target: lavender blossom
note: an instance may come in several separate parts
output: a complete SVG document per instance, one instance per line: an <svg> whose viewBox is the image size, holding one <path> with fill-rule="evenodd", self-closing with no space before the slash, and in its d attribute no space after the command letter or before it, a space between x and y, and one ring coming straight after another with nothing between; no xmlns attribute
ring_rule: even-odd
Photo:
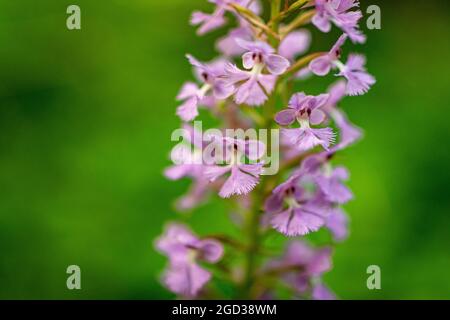
<svg viewBox="0 0 450 320"><path fill-rule="evenodd" d="M225 64L224 60L218 60L208 64L203 64L190 55L187 55L188 61L194 66L197 79L204 84L199 88L195 83L189 82L185 83L182 88L176 99L184 102L177 109L177 114L182 120L187 122L195 119L198 115L198 106L211 104L211 100L214 105L214 99L223 99L230 95L233 90L233 86L227 86L218 78L223 72ZM212 90L213 96L208 96L207 94Z"/></svg>
<svg viewBox="0 0 450 320"><path fill-rule="evenodd" d="M203 150L206 145L206 141L203 141L201 133L199 132L193 127L185 123L182 127L182 136L185 142L176 146L172 149L171 158L176 164L165 169L164 173L167 178L171 180L178 180L184 177L188 177L197 178L202 176L204 167L203 162Z"/></svg>
<svg viewBox="0 0 450 320"><path fill-rule="evenodd" d="M171 180L178 180L185 177L189 177L193 180L193 184L187 194L177 200L177 208L182 211L185 211L193 208L205 199L211 185L204 175L204 171L205 167L203 163L203 156L202 151L206 144L197 138L202 135L189 125L183 125L183 138L190 143L178 145L171 151L171 158L177 163L164 170L164 175Z"/></svg>
<svg viewBox="0 0 450 320"><path fill-rule="evenodd" d="M236 104L247 104L253 106L258 106L264 103L273 89L276 81L276 76L284 73L290 64L288 60L280 55L274 54L275 50L271 46L264 42L249 42L242 39L235 39L238 45L248 51L242 55L243 65L245 69L251 69L251 71L244 71L232 64L228 64L225 68L225 83L230 86L237 85L234 94ZM264 69L268 70L270 74L262 74Z"/></svg>
<svg viewBox="0 0 450 320"><path fill-rule="evenodd" d="M334 140L334 134L331 128L312 128L311 125L317 125L322 123L325 118L325 114L320 108L324 106L329 96L328 94L324 94L317 96L306 96L303 92L293 95L289 103L288 108L276 114L275 121L282 126L287 126L292 124L296 119L300 125L300 128L292 129L283 129L282 132L283 137L291 144L295 146L300 151L306 151L313 148L318 145L322 146L326 150Z"/></svg>
<svg viewBox="0 0 450 320"><path fill-rule="evenodd" d="M347 170L343 167L337 167L332 170L329 166L325 166L326 170L320 174L315 175L315 181L317 185L323 194L327 201L338 204L344 204L351 200L353 196L352 192L347 188L343 182L349 178L349 174Z"/></svg>
<svg viewBox="0 0 450 320"><path fill-rule="evenodd" d="M315 0L316 13L311 22L320 30L326 33L330 31L332 22L349 36L352 41L356 43L365 43L366 38L358 28L358 22L362 17L361 11L348 11L351 9L359 6L359 0Z"/></svg>
<svg viewBox="0 0 450 320"><path fill-rule="evenodd" d="M301 235L305 235L311 232L316 231L324 225L328 216L330 207L326 199L322 197L320 193L310 193L300 185L300 181L304 172L300 171L293 175L286 181L273 190L272 195L265 201L265 210L269 217L271 226L278 231L290 237Z"/></svg>
<svg viewBox="0 0 450 320"><path fill-rule="evenodd" d="M341 55L341 48L348 36L344 33L328 53L311 61L309 68L315 74L319 76L324 76L328 74L333 67L339 69L337 76L342 76L347 80L346 93L351 96L357 95L361 95L367 92L376 81L373 76L366 72L365 66L365 58L361 55L357 55L353 54L349 56L346 64L344 64L339 60Z"/></svg>
<svg viewBox="0 0 450 320"><path fill-rule="evenodd" d="M330 231L335 241L339 242L344 240L348 235L348 217L340 205L344 204L353 199L353 195L350 189L344 183L349 177L348 170L341 166L332 168L330 161L333 156L335 151L329 151L307 157L303 162L301 168L293 175L297 177L308 176L309 180L314 182L317 191L328 205L327 210L327 214L325 220L325 225Z"/></svg>
<svg viewBox="0 0 450 320"><path fill-rule="evenodd" d="M259 182L259 177L263 171L263 162L258 163L246 164L242 159L246 157L251 160L258 160L264 154L265 148L264 144L258 141L251 140L247 141L225 137L226 138L219 138L217 142L224 147L226 152L225 157L226 165L214 165L206 167L204 173L207 178L212 182L225 174L230 173L230 175L222 186L219 192L219 196L223 198L227 198L233 195L243 195L249 193Z"/></svg>
<svg viewBox="0 0 450 320"><path fill-rule="evenodd" d="M320 288L313 284L322 277L322 275L330 270L332 266L331 257L331 249L327 247L317 249L310 246L306 243L302 241L291 241L288 244L282 257L272 261L267 265L266 270L270 271L277 270L287 270L282 276L284 280L288 285L293 287L298 293L303 294L309 291L314 299L321 299L330 298L332 293L326 294L325 287Z"/></svg>
<svg viewBox="0 0 450 320"><path fill-rule="evenodd" d="M365 66L366 60L364 56L360 55L353 54L348 57L346 64L342 66L337 62L337 65L340 71L339 76L344 76L347 80L347 93L352 96L355 95L361 95L367 92L370 88L376 81L373 76L366 72Z"/></svg>
<svg viewBox="0 0 450 320"><path fill-rule="evenodd" d="M228 4L235 3L248 8L258 15L261 9L260 6L259 1L249 0L207 0L216 5L215 9L212 14L204 13L200 11L194 11L191 17L190 21L191 25L200 25L199 29L197 30L197 34L201 36L225 25L227 21L224 15L228 11L232 11Z"/></svg>
<svg viewBox="0 0 450 320"><path fill-rule="evenodd" d="M211 273L200 266L197 262L202 261L212 263L218 262L221 258L223 254L223 247L219 242L209 239L200 239L184 226L179 224L170 224L166 229L165 233L156 241L156 245L157 249L168 257L170 262L169 266L163 277L163 281L168 288L175 293L187 297L195 297L204 286L211 279Z"/></svg>

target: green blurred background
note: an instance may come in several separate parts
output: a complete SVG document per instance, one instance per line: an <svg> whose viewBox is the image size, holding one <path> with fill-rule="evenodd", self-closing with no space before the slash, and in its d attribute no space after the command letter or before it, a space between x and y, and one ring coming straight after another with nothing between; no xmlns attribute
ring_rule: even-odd
<svg viewBox="0 0 450 320"><path fill-rule="evenodd" d="M183 81L192 78L190 68L183 56L187 51L206 61L214 57L213 41L223 30L201 38L195 37L195 29L188 25L189 13L196 8L212 10L205 0L182 0L14 1L0 0L0 298L69 299L152 299L173 297L157 281L166 260L153 250L153 240L161 232L164 222L171 219L189 220L196 232L203 234L232 230L223 205L217 201L203 207L189 217L179 217L172 208L171 202L185 191L189 181L167 182L160 172L169 164L170 134L179 124L175 111L174 97ZM363 1L363 9L369 4L380 4L382 11L382 30L367 31L369 38L367 45L355 49L367 53L369 70L378 77L376 86L365 96L345 99L342 105L354 122L366 130L365 140L341 154L339 160L350 168L352 175L350 184L357 198L346 207L352 219L351 237L336 249L334 268L324 279L342 299L415 299L450 298L450 204L448 188L450 179L449 128L450 83L449 74L450 5L448 1ZM68 31L65 26L67 5L77 3L82 9L82 31ZM382 268L382 291L369 291L366 287L366 267L373 263ZM80 265L82 272L82 291L66 290L66 267L71 264ZM313 50L325 50L334 42L337 32L322 36L314 29ZM304 86L307 91L316 94L325 89L333 79L314 78Z"/></svg>

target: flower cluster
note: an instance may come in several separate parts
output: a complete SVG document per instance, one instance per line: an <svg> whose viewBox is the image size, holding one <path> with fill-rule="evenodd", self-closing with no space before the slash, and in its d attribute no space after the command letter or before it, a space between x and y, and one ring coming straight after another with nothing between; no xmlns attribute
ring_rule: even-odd
<svg viewBox="0 0 450 320"><path fill-rule="evenodd" d="M236 23L215 45L221 56L208 62L202 62L188 54L187 59L193 68L195 81L185 82L176 98L179 102L176 112L182 123L182 142L173 149L171 157L175 164L165 170L164 175L173 181L187 177L193 181L188 193L178 200L176 208L180 211L193 210L215 194L233 204L232 221L242 230L242 238L235 239L223 234L199 238L183 225L172 222L156 244L157 249L169 257L169 265L163 276L163 282L167 288L179 296L187 298L213 296L207 285L213 274L224 275L235 289L237 298L275 297L281 286L288 287L293 297L319 299L334 299L335 295L321 280L321 275L331 269L332 245L347 238L349 219L341 206L353 199L353 194L346 184L350 174L344 166L334 164L334 156L360 139L363 131L350 122L339 104L344 97L366 94L375 83L375 78L365 70L365 57L359 54L349 54L345 63L340 60L347 37L354 43L364 43L366 38L357 25L362 16L358 0L271 0L270 20L266 21L261 17L264 7L258 0L209 0L215 7L212 13L193 12L190 23L196 27L199 36L230 24L228 20L233 17ZM256 137L226 135L228 129L262 129L280 132L279 156L280 164L277 175L266 175L268 151L275 141L262 141ZM326 34L334 25L343 32L329 52L307 53L312 38L306 26L310 23ZM340 79L325 90L316 94L310 94L296 89L298 80L309 74L325 77L333 68ZM261 257L261 253L267 251L265 237L272 233L281 233L288 239L285 252L271 257L266 260ZM195 126L203 109L221 121L221 127L205 135ZM326 247L313 246L303 237L322 229L329 233L330 242Z"/></svg>

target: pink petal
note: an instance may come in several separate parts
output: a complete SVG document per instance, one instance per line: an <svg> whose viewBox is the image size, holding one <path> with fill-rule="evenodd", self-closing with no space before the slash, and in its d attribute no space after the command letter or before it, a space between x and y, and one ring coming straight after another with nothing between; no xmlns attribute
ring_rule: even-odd
<svg viewBox="0 0 450 320"><path fill-rule="evenodd" d="M265 54L269 54L274 52L274 50L270 45L265 42L261 41L255 41L253 42L238 38L239 39L236 39L237 44L243 48L244 49L253 52L259 52Z"/></svg>
<svg viewBox="0 0 450 320"><path fill-rule="evenodd" d="M329 20L327 18L320 14L315 14L312 20L312 23L321 31L325 33L328 33L331 29L331 24Z"/></svg>
<svg viewBox="0 0 450 320"><path fill-rule="evenodd" d="M364 65L365 67L366 61L366 60L365 56L358 54L350 54L348 57L348 59L346 65L349 69L354 70L361 70L361 71L365 70Z"/></svg>
<svg viewBox="0 0 450 320"><path fill-rule="evenodd" d="M178 100L184 100L188 98L192 97L196 95L199 89L197 85L198 84L196 84L192 82L186 82L182 87L176 98Z"/></svg>
<svg viewBox="0 0 450 320"><path fill-rule="evenodd" d="M197 25L201 24L200 28L196 31L198 35L203 35L220 27L226 23L226 20L223 14L223 9L218 9L214 10L213 14L206 14L198 11L193 13L191 17L191 25Z"/></svg>
<svg viewBox="0 0 450 320"><path fill-rule="evenodd" d="M225 66L225 74L224 79L225 83L229 84L229 85L242 81L249 79L252 76L246 71L244 71L240 69L235 65L231 63L227 63Z"/></svg>
<svg viewBox="0 0 450 320"><path fill-rule="evenodd" d="M342 34L338 39L337 41L331 49L329 53L330 56L332 60L340 58L339 57L339 53L340 55L341 48L344 44L348 36L346 34Z"/></svg>
<svg viewBox="0 0 450 320"><path fill-rule="evenodd" d="M346 95L345 90L346 92L346 82L343 80L339 80L329 87L328 91L330 96L327 102L327 106L334 107L336 107L339 101Z"/></svg>
<svg viewBox="0 0 450 320"><path fill-rule="evenodd" d="M265 93L261 88L256 80L252 78L240 85L235 94L235 102L238 104L247 104L251 106L259 106L263 104L268 98Z"/></svg>
<svg viewBox="0 0 450 320"><path fill-rule="evenodd" d="M259 163L255 164L241 164L239 165L239 169L244 172L252 175L255 176L261 175L263 172L263 163Z"/></svg>
<svg viewBox="0 0 450 320"><path fill-rule="evenodd" d="M347 117L343 112L338 109L334 109L331 115L340 131L340 139L339 143L337 147L341 149L346 147L354 143L360 139L363 135L362 130L350 122Z"/></svg>
<svg viewBox="0 0 450 320"><path fill-rule="evenodd" d="M269 54L267 57L265 62L268 70L269 70L269 72L275 75L280 75L284 73L290 65L290 62L285 58L279 55L273 54Z"/></svg>
<svg viewBox="0 0 450 320"><path fill-rule="evenodd" d="M316 251L310 262L308 264L305 271L310 275L315 276L319 276L324 273L330 270L331 270L332 266L331 255L331 250L328 248L324 248L319 251Z"/></svg>
<svg viewBox="0 0 450 320"><path fill-rule="evenodd" d="M202 240L198 249L200 250L201 254L201 259L208 262L213 263L214 263L218 261L222 258L224 251L223 247L221 243L217 241L209 239L204 239L206 240Z"/></svg>
<svg viewBox="0 0 450 320"><path fill-rule="evenodd" d="M307 128L305 129L299 128L297 129L282 129L281 133L284 139L298 150L303 152L311 149L316 146L321 145L326 150L334 140L334 134L331 128Z"/></svg>
<svg viewBox="0 0 450 320"><path fill-rule="evenodd" d="M311 36L310 32L306 29L300 30L292 32L285 37L282 41L278 49L278 53L282 56L290 60L292 60L297 56L307 51L310 45L311 40Z"/></svg>
<svg viewBox="0 0 450 320"><path fill-rule="evenodd" d="M348 225L349 221L348 216L344 213L342 209L338 208L334 208L331 212L326 222L326 227L331 231L334 240L339 242L345 240L348 236Z"/></svg>
<svg viewBox="0 0 450 320"><path fill-rule="evenodd" d="M242 59L243 63L243 67L246 69L252 69L255 64L255 61L253 57L255 55L251 52L245 52L247 53L243 54Z"/></svg>
<svg viewBox="0 0 450 320"><path fill-rule="evenodd" d="M306 100L306 95L302 92L301 92L293 95L290 99L288 105L291 108L298 110L300 110L307 99Z"/></svg>
<svg viewBox="0 0 450 320"><path fill-rule="evenodd" d="M321 94L317 96L316 96L310 101L313 101L313 105L312 108L319 108L325 105L329 98L329 94L327 93L325 94Z"/></svg>
<svg viewBox="0 0 450 320"><path fill-rule="evenodd" d="M325 120L326 116L324 112L319 109L314 109L311 114L310 117L310 123L314 125L317 125L321 123Z"/></svg>
<svg viewBox="0 0 450 320"><path fill-rule="evenodd" d="M266 200L264 206L265 212L270 213L277 213L282 210L283 206L283 197L278 194L271 194Z"/></svg>
<svg viewBox="0 0 450 320"><path fill-rule="evenodd" d="M164 174L168 179L173 180L178 180L183 177L187 176L191 173L192 167L192 165L175 165L168 168L164 171Z"/></svg>
<svg viewBox="0 0 450 320"><path fill-rule="evenodd" d="M212 182L229 171L230 171L230 168L226 166L207 166L206 168L205 166L204 173L205 177Z"/></svg>
<svg viewBox="0 0 450 320"><path fill-rule="evenodd" d="M292 124L295 121L296 117L296 110L292 109L286 109L277 113L275 117L275 121L280 125L285 126Z"/></svg>
<svg viewBox="0 0 450 320"><path fill-rule="evenodd" d="M375 78L371 75L365 72L361 71L354 72L346 72L342 74L348 79L346 91L348 95L353 96L358 95L362 95L368 92L372 85L376 83Z"/></svg>
<svg viewBox="0 0 450 320"><path fill-rule="evenodd" d="M183 104L178 107L176 113L182 120L187 122L192 120L197 117L199 113L197 108L198 103L198 99L195 95L194 97L190 98L183 103Z"/></svg>
<svg viewBox="0 0 450 320"><path fill-rule="evenodd" d="M211 273L205 270L196 264L194 262L190 264L181 265L177 266L173 266L168 270L164 276L164 282L167 287L173 292L180 295L188 297L195 297L203 287L211 278Z"/></svg>
<svg viewBox="0 0 450 320"><path fill-rule="evenodd" d="M315 300L336 300L336 297L333 292L331 292L329 288L322 284L318 284L313 288L312 297Z"/></svg>
<svg viewBox="0 0 450 320"><path fill-rule="evenodd" d="M319 57L311 61L309 65L309 69L315 74L320 76L324 76L328 74L331 68L331 61L327 54L323 56Z"/></svg>
<svg viewBox="0 0 450 320"><path fill-rule="evenodd" d="M245 173L239 170L238 167L233 167L232 172L230 176L224 184L219 192L219 196L223 198L227 198L235 194L240 195L249 193L259 182L259 178L256 177L250 174Z"/></svg>
<svg viewBox="0 0 450 320"><path fill-rule="evenodd" d="M276 76L267 74L261 74L260 76L259 74L258 81L260 85L262 85L266 92L269 94L273 91L277 78Z"/></svg>
<svg viewBox="0 0 450 320"><path fill-rule="evenodd" d="M302 211L301 209L290 209L278 214L275 214L271 220L271 225L278 231L288 236L294 236L305 235L309 233L317 230L324 225L324 219L317 215Z"/></svg>
<svg viewBox="0 0 450 320"><path fill-rule="evenodd" d="M214 97L220 100L222 100L226 99L234 93L235 89L234 85L230 85L224 80L217 80L214 85L213 90Z"/></svg>

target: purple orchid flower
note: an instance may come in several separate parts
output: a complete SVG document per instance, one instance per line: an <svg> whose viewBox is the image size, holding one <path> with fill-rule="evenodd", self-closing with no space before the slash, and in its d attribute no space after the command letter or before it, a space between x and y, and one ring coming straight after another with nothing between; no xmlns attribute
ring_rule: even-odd
<svg viewBox="0 0 450 320"><path fill-rule="evenodd" d="M343 166L332 168L329 162L333 156L335 151L328 151L306 157L302 162L301 166L291 177L286 183L289 186L292 181L299 180L303 177L308 177L308 181L313 182L322 199L327 203L327 209L325 225L330 231L335 241L342 241L348 236L348 218L344 211L337 205L341 204L345 204L353 198L353 194L342 182L348 179L349 175L348 171ZM266 210L271 207L279 206L281 200L279 195L272 195L272 204L266 200ZM279 186L285 188L283 184Z"/></svg>
<svg viewBox="0 0 450 320"><path fill-rule="evenodd" d="M366 60L364 56L356 54L351 54L348 58L346 64L342 66L338 63L337 65L340 70L339 76L344 76L347 80L347 93L352 96L357 95L361 95L367 92L376 82L375 78L366 71L365 66Z"/></svg>
<svg viewBox="0 0 450 320"><path fill-rule="evenodd" d="M251 71L244 71L232 64L228 64L225 68L225 72L224 81L230 86L237 85L235 92L235 102L238 104L247 104L251 106L258 106L263 104L268 99L267 94L271 93L275 84L277 75L283 74L290 65L289 61L285 58L274 53L275 51L271 46L264 42L259 41L255 42L251 42L240 39L236 39L237 44L247 51L242 56L244 68ZM270 74L263 74L262 72L266 68Z"/></svg>
<svg viewBox="0 0 450 320"><path fill-rule="evenodd" d="M178 180L184 177L189 177L193 179L193 183L190 188L187 194L178 199L176 205L179 210L184 211L191 209L200 203L205 199L208 192L211 187L209 182L204 176L203 154L202 154L205 144L201 138L201 133L197 132L194 127L185 124L183 127L183 136L188 143L175 146L171 153L171 159L176 163L164 170L164 175L171 180Z"/></svg>
<svg viewBox="0 0 450 320"><path fill-rule="evenodd" d="M343 241L348 235L348 227L349 219L343 210L337 205L346 203L353 198L353 193L342 182L348 179L348 171L342 167L331 168L329 161L333 157L335 150L307 157L303 161L300 168L293 175L294 179L303 176L307 175L315 184L322 197L329 203L325 225L330 231L335 241Z"/></svg>
<svg viewBox="0 0 450 320"><path fill-rule="evenodd" d="M224 99L232 93L234 89L232 86L226 85L218 78L223 74L225 65L226 64L224 60L218 60L208 64L203 64L190 55L187 55L188 60L194 67L196 76L199 81L203 83L202 87L199 88L196 83L190 82L185 83L182 88L177 97L177 100L185 101L177 109L177 115L184 121L188 122L196 118L198 114L198 105L209 105L214 104L215 99ZM207 94L212 90L213 96L208 96Z"/></svg>
<svg viewBox="0 0 450 320"><path fill-rule="evenodd" d="M332 204L344 204L353 199L353 195L350 190L343 182L349 180L349 171L343 166L332 167L330 161L334 155L334 151L328 151L306 157L303 161L299 170L294 173L293 177L298 177L307 176L314 182L325 201Z"/></svg>
<svg viewBox="0 0 450 320"><path fill-rule="evenodd" d="M275 75L279 75L283 74L290 65L289 61L284 57L278 54L274 54L275 50L268 44L264 42L260 41L251 42L241 39L237 39L237 44L247 51L242 57L244 69L252 69L252 70L256 67L262 68L265 66L271 74Z"/></svg>
<svg viewBox="0 0 450 320"><path fill-rule="evenodd" d="M317 125L323 122L325 118L325 113L320 108L325 105L329 97L328 93L317 96L308 96L303 93L304 92L293 95L289 102L288 108L276 114L275 121L282 126L286 126L291 125L296 119L299 123L301 128L291 129L282 129L283 138L291 144L295 146L297 150L303 152L313 148L318 145L321 145L326 150L334 140L334 134L331 128L311 128L311 125Z"/></svg>
<svg viewBox="0 0 450 320"><path fill-rule="evenodd" d="M320 76L324 76L328 74L332 68L335 61L339 61L341 54L341 48L344 44L347 38L346 34L341 35L328 53L317 58L311 61L309 65L310 70L315 74Z"/></svg>
<svg viewBox="0 0 450 320"><path fill-rule="evenodd" d="M332 266L331 257L331 249L327 247L321 248L313 248L303 241L291 241L288 244L282 257L277 260L270 261L266 268L269 271L278 269L287 270L283 275L283 279L286 283L294 288L297 292L302 294L308 291L314 291L313 287L314 283L326 272L330 270Z"/></svg>
<svg viewBox="0 0 450 320"><path fill-rule="evenodd" d="M190 147L186 145L178 145L173 148L171 154L171 159L176 163L169 167L164 170L164 174L168 179L173 180L178 180L184 177L190 177L195 178L201 176L203 171L203 167L201 163L202 157L201 150L194 148L194 150Z"/></svg>
<svg viewBox="0 0 450 320"><path fill-rule="evenodd" d="M265 152L265 146L262 142L255 140L243 140L227 137L214 138L225 151L224 159L226 163L225 165L217 165L207 166L204 172L205 176L212 182L225 174L230 173L230 175L222 186L219 192L219 196L223 198L227 198L233 195L243 195L249 193L259 182L259 177L263 172L263 162L246 164L242 159L246 157L251 161L255 161L261 158Z"/></svg>
<svg viewBox="0 0 450 320"><path fill-rule="evenodd" d="M328 74L332 68L336 68L340 71L336 76L342 76L347 79L346 94L352 96L357 95L361 95L367 92L376 81L374 77L367 72L364 66L365 64L365 59L362 55L350 54L346 64L344 64L339 60L341 55L341 48L347 39L347 35L343 34L328 53L317 58L311 61L309 65L310 70L315 74L319 76L324 76Z"/></svg>
<svg viewBox="0 0 450 320"><path fill-rule="evenodd" d="M164 175L171 180L178 180L184 177L200 178L203 174L203 155L202 153L205 143L197 137L201 137L201 133L197 132L191 125L183 125L183 137L188 143L179 144L172 149L171 158L175 164L164 170Z"/></svg>
<svg viewBox="0 0 450 320"><path fill-rule="evenodd" d="M168 288L175 293L187 297L195 297L204 286L211 279L211 273L200 266L197 261L202 261L211 263L215 263L219 261L223 254L223 247L218 241L210 239L200 239L183 225L177 224L170 224L163 235L156 241L156 245L157 249L169 258L169 266L163 277L163 281Z"/></svg>
<svg viewBox="0 0 450 320"><path fill-rule="evenodd" d="M276 76L261 73L261 71L255 72L244 71L229 63L225 68L225 72L224 81L229 85L237 84L237 89L235 92L234 101L238 104L246 104L252 106L261 106L268 98L267 94L271 93L274 88L276 80Z"/></svg>
<svg viewBox="0 0 450 320"><path fill-rule="evenodd" d="M328 162L323 165L324 170L320 174L316 174L314 178L317 185L323 194L327 201L337 204L344 204L353 199L353 195L349 188L342 182L349 179L349 175L348 170L342 166L332 169Z"/></svg>
<svg viewBox="0 0 450 320"><path fill-rule="evenodd" d="M292 236L305 235L311 232L319 230L325 224L329 209L329 203L319 194L311 194L301 187L299 183L303 175L302 169L295 173L285 182L274 189L272 195L265 201L265 211L269 218L269 222L274 229L288 236Z"/></svg>
<svg viewBox="0 0 450 320"><path fill-rule="evenodd" d="M331 22L332 22L349 36L352 41L356 43L365 43L366 38L358 28L358 22L362 17L361 11L348 11L351 9L359 6L359 0L315 0L316 13L311 22L321 31L327 33L331 30Z"/></svg>
<svg viewBox="0 0 450 320"><path fill-rule="evenodd" d="M194 11L191 17L190 21L191 25L200 25L199 29L197 30L197 34L200 36L222 27L227 21L224 15L228 11L232 11L228 4L234 3L238 4L247 8L256 14L259 14L261 7L259 1L249 0L207 0L216 5L216 7L212 14L209 14L198 11Z"/></svg>
<svg viewBox="0 0 450 320"><path fill-rule="evenodd" d="M194 11L191 17L191 24L196 25L197 34L204 35L226 24L229 17L236 18L235 22L214 45L221 56L213 62L202 62L187 54L188 60L193 67L195 79L183 85L177 97L179 104L176 112L183 122L182 141L170 152L174 163L163 172L171 181L189 177L192 181L187 193L177 200L176 206L179 211L189 210L202 203L208 195L216 193L224 199L237 195L229 218L250 239L244 245L261 250L236 261L233 257L241 245L239 240L224 234L216 237L199 237L185 226L178 224L170 224L154 246L169 259L162 279L163 284L180 298L210 298L208 286L213 272L205 265L219 262L225 251L218 238L229 244L231 264L217 266L230 282L254 283L262 284L238 294L245 298L276 298L279 281L288 288L293 298L323 300L336 299L335 295L323 281L322 276L332 268L332 247L312 247L306 242L289 240L283 256L268 262L259 254L266 249L264 241L253 237L256 233L262 236L274 229L287 238L305 236L324 228L334 244L348 238L350 218L341 207L354 197L347 185L349 174L346 168L332 164L332 156L361 138L363 131L351 123L339 105L344 96L366 94L377 80L365 70L366 61L363 55L351 54L341 59L341 50L348 38L355 43L363 43L366 39L358 25L362 16L358 0L305 0L302 8L310 8L312 23L323 32L330 32L334 24L343 33L329 51L318 54L293 74L295 68L289 67L310 48L311 33L303 28L284 33L290 23L302 20L302 13L290 10L297 4L273 2L271 15L260 16L260 0L207 0L215 6L212 13ZM340 79L325 94L307 95L303 92L293 94L291 86L276 87L288 77L295 79L304 79L315 74L323 77L331 72ZM281 142L280 154L266 153L266 145L258 140L254 129L272 129L271 118L279 124L281 131L281 141L272 136L270 145L273 152ZM187 124L198 116L204 107L220 124L204 133ZM286 94L292 95L287 105L270 118L271 109L262 113L245 108L285 99ZM272 45L270 33L258 27L257 20L262 22L270 20L277 25L274 31L280 35L277 47ZM262 185L263 176L276 168L280 159L278 178ZM237 57L242 57L242 65L233 63ZM278 185L270 183L284 178L288 178ZM265 193L264 198L255 197L255 193ZM180 137L178 129L171 137ZM250 227L247 222L257 219ZM266 188L274 188L269 195ZM270 168L266 160L272 160Z"/></svg>

